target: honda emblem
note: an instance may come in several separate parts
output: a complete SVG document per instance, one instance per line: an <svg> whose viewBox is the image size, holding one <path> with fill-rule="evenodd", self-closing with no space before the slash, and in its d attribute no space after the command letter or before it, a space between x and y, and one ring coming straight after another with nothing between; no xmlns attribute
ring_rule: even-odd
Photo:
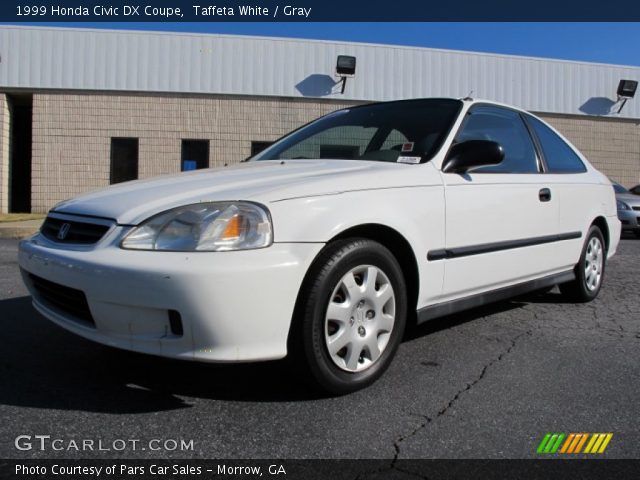
<svg viewBox="0 0 640 480"><path fill-rule="evenodd" d="M64 240L66 237L70 229L70 224L68 223L63 223L60 227L60 228L57 234L57 239L60 240Z"/></svg>

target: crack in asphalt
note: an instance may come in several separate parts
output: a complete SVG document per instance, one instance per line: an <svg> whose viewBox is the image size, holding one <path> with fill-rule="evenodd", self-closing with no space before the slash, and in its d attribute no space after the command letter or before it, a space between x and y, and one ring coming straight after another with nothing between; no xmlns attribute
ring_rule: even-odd
<svg viewBox="0 0 640 480"><path fill-rule="evenodd" d="M618 321L615 316L603 314L598 311L599 304L583 304L582 307L588 310L594 322L593 326L588 325L584 326L572 325L568 325L564 322L560 323L555 322L551 324L544 318L542 318L540 313L534 309L530 309L528 304L522 309L529 312L534 316L534 319L544 322L537 327L542 330L547 329L577 331L588 333L601 334L611 337L621 339L635 339L640 338L640 332L623 327ZM635 315L636 311L630 311L629 315ZM540 304L535 307L540 309ZM610 326L606 326L607 321ZM575 306L575 304L570 305Z"/></svg>
<svg viewBox="0 0 640 480"><path fill-rule="evenodd" d="M395 470L412 476L418 478L428 480L428 477L412 471L401 468L398 464L399 457L401 452L401 444L414 436L420 431L425 428L432 422L445 415L464 393L469 391L480 382L482 381L491 367L502 360L513 351L521 337L533 335L533 327L517 335L511 339L509 347L486 364L485 364L477 377L472 381L468 383L453 396L437 413L434 418L423 414L410 414L422 419L421 423L407 434L400 436L393 443L394 455L388 467L379 469L374 472L368 472L369 474L376 473L381 473L390 470ZM361 475L357 475L356 480L362 479ZM537 313L532 312L536 318L537 318Z"/></svg>

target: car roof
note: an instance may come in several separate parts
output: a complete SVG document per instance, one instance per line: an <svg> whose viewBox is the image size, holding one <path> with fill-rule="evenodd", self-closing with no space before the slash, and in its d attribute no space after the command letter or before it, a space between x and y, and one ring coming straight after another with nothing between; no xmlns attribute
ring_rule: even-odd
<svg viewBox="0 0 640 480"><path fill-rule="evenodd" d="M491 105L506 108L524 113L531 114L531 112L509 104L487 99L466 97L462 98L446 97L419 97L417 98L401 99L395 100L383 101L367 103L343 108L342 110L348 110L377 105L384 105L402 103L406 103L429 100L444 100L460 102L469 106L476 104Z"/></svg>

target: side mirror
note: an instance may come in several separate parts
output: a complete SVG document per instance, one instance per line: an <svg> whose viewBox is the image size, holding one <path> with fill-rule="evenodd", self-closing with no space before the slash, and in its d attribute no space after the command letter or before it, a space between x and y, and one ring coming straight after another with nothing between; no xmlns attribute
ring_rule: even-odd
<svg viewBox="0 0 640 480"><path fill-rule="evenodd" d="M454 145L451 149L443 165L443 172L450 173L457 173L462 174L473 168L485 166L497 165L501 163L504 157L504 151L501 145L495 141L483 140L469 140Z"/></svg>

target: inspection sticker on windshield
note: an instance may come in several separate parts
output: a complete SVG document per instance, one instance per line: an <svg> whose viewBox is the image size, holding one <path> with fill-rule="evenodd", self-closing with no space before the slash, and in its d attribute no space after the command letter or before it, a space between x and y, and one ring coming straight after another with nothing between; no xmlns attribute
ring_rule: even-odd
<svg viewBox="0 0 640 480"><path fill-rule="evenodd" d="M398 163L419 164L422 157L418 156L400 156L396 159Z"/></svg>
<svg viewBox="0 0 640 480"><path fill-rule="evenodd" d="M414 142L406 142L408 143L403 143L401 149L402 152L409 152L413 151L414 147Z"/></svg>

